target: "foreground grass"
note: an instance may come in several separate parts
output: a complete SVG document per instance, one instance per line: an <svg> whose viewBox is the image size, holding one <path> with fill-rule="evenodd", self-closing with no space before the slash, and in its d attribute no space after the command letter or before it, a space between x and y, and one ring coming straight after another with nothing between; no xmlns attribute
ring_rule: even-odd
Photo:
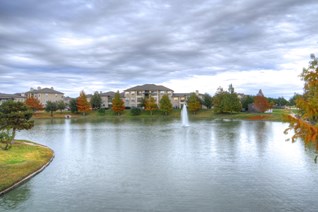
<svg viewBox="0 0 318 212"><path fill-rule="evenodd" d="M37 145L33 143L26 141L22 141L20 140L15 142L10 150L6 151L0 149L0 192L20 181L26 177L39 169L48 162L50 161L53 156L53 151L46 147Z"/></svg>
<svg viewBox="0 0 318 212"><path fill-rule="evenodd" d="M195 114L189 113L189 119L231 119L254 120L258 120L277 121L282 121L284 120L283 116L292 112L290 110L282 109L274 109L272 113L252 113L244 112L236 113L216 114L210 109L208 110L200 110ZM181 118L181 109L174 109L168 116L164 116L160 111L155 111L151 116L149 111L142 111L140 115L135 115L131 114L130 110L126 110L119 116L111 110L106 110L101 113L97 111L93 111L84 116L80 114L72 114L71 113L72 118L83 119L118 119L116 118L124 119L136 119L140 118L145 119L149 118L156 119L164 118L177 119ZM32 117L36 119L47 118L51 118L49 113L43 112L42 113L38 113ZM56 112L53 118L64 118L65 114L70 114L69 112Z"/></svg>

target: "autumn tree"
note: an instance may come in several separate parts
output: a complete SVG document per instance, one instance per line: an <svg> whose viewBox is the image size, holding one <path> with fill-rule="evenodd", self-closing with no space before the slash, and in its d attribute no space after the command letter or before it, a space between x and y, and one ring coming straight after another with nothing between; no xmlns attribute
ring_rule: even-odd
<svg viewBox="0 0 318 212"><path fill-rule="evenodd" d="M27 130L31 129L34 125L34 121L30 120L33 114L33 113L25 104L21 102L8 101L3 103L0 106L0 141L5 144L4 150L5 149L6 150L10 149L15 138L16 132L16 131L23 130Z"/></svg>
<svg viewBox="0 0 318 212"><path fill-rule="evenodd" d="M46 103L45 110L46 112L50 112L51 116L52 118L53 116L53 112L57 111L58 109L58 104L55 102L49 101Z"/></svg>
<svg viewBox="0 0 318 212"><path fill-rule="evenodd" d="M292 129L294 130L294 134L292 138L293 143L297 138L302 138L306 144L313 143L316 147L317 152L318 150L318 59L312 53L308 68L304 68L300 78L304 81L304 93L296 99L296 105L299 109L299 114L294 114L288 115L286 118L289 123L290 123L289 127L285 132ZM317 163L317 155L315 160Z"/></svg>
<svg viewBox="0 0 318 212"><path fill-rule="evenodd" d="M25 104L34 111L41 110L43 109L43 106L38 99L37 99L32 96L30 97L29 97L25 100Z"/></svg>
<svg viewBox="0 0 318 212"><path fill-rule="evenodd" d="M84 91L82 91L81 90L80 95L77 99L77 104L76 104L78 112L80 112L84 115L90 111L91 111L91 108L89 102L88 103L86 95Z"/></svg>
<svg viewBox="0 0 318 212"><path fill-rule="evenodd" d="M114 97L112 101L112 110L118 115L120 115L121 112L125 110L125 108L123 100L121 99L119 91L117 91L114 96Z"/></svg>
<svg viewBox="0 0 318 212"><path fill-rule="evenodd" d="M152 97L148 97L150 98L146 99L145 109L146 111L150 111L150 114L153 115L153 111L159 110L158 109L158 105L156 103L155 99Z"/></svg>
<svg viewBox="0 0 318 212"><path fill-rule="evenodd" d="M254 107L256 111L263 113L266 111L271 108L271 104L268 101L263 94L262 90L260 90L258 94L254 97Z"/></svg>
<svg viewBox="0 0 318 212"><path fill-rule="evenodd" d="M99 92L96 91L96 93L95 91L90 101L91 107L94 109L100 109L102 104L102 100L100 95Z"/></svg>
<svg viewBox="0 0 318 212"><path fill-rule="evenodd" d="M203 96L203 100L202 103L205 107L206 105L206 108L211 109L213 101L213 98L207 93L206 92Z"/></svg>
<svg viewBox="0 0 318 212"><path fill-rule="evenodd" d="M159 103L160 103L160 110L165 114L163 115L167 115L172 112L173 108L172 104L168 96L169 95L164 94L166 95L163 95Z"/></svg>
<svg viewBox="0 0 318 212"><path fill-rule="evenodd" d="M189 111L190 112L194 114L201 109L202 105L201 107L201 102L199 98L195 93L191 93L187 101L187 103Z"/></svg>

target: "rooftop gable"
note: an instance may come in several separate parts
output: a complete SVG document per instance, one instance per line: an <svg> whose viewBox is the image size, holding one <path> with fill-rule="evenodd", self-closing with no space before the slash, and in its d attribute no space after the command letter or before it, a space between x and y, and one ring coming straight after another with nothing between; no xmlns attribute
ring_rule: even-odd
<svg viewBox="0 0 318 212"><path fill-rule="evenodd" d="M124 91L147 91L145 90L150 91L173 91L173 90L161 85L149 84L143 84L145 85L141 85L130 88Z"/></svg>

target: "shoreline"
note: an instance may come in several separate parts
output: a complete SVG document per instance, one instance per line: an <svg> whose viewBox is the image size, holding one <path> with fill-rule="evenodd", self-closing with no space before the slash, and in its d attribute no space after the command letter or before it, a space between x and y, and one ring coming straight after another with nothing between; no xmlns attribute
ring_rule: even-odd
<svg viewBox="0 0 318 212"><path fill-rule="evenodd" d="M0 191L0 197L5 194L18 187L26 182L35 176L43 171L46 167L50 165L50 164L53 160L55 156L54 151L50 148L44 145L29 141L24 141L22 142L26 145L31 145L40 147L45 148L51 151L52 152L52 156L51 157L47 162L31 173L24 177L20 180L19 180L12 185ZM15 146L11 147L14 148L14 147ZM10 151L9 149L8 151Z"/></svg>

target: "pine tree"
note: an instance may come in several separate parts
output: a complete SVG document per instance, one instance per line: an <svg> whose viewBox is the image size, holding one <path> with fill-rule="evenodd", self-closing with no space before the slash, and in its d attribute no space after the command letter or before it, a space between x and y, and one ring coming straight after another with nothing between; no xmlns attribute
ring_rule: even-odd
<svg viewBox="0 0 318 212"><path fill-rule="evenodd" d="M168 95L164 94L166 95L163 95L160 101L160 110L165 114L163 115L168 115L173 109L173 107L169 98Z"/></svg>
<svg viewBox="0 0 318 212"><path fill-rule="evenodd" d="M100 94L96 91L93 95L90 101L91 107L94 109L100 109L102 104L102 100Z"/></svg>
<svg viewBox="0 0 318 212"><path fill-rule="evenodd" d="M0 106L0 141L4 142L7 145L3 148L6 150L10 149L12 145L12 141L14 140L16 133L16 131L23 130L27 130L31 129L34 125L34 121L30 120L33 114L26 105L21 102L8 101L3 103Z"/></svg>
<svg viewBox="0 0 318 212"><path fill-rule="evenodd" d="M290 124L289 128L284 131L286 132L289 130L293 129L295 133L292 138L293 143L297 138L302 138L306 144L313 143L316 147L317 152L318 150L318 59L312 53L311 60L307 69L304 68L300 78L305 82L304 87L304 94L299 96L296 100L296 105L299 109L299 114L292 114L286 117L287 120ZM318 160L316 156L315 161Z"/></svg>
<svg viewBox="0 0 318 212"><path fill-rule="evenodd" d="M37 99L32 96L30 97L29 97L25 100L25 104L34 111L41 110L43 110L43 106L38 99Z"/></svg>
<svg viewBox="0 0 318 212"><path fill-rule="evenodd" d="M118 115L120 115L121 112L125 110L124 102L123 101L120 96L119 91L117 91L114 96L114 97L112 101L112 110Z"/></svg>
<svg viewBox="0 0 318 212"><path fill-rule="evenodd" d="M83 114L83 115L87 115L85 114L92 110L91 109L89 102L88 102L84 91L82 91L81 90L80 95L77 99L77 108L78 112L84 113Z"/></svg>

